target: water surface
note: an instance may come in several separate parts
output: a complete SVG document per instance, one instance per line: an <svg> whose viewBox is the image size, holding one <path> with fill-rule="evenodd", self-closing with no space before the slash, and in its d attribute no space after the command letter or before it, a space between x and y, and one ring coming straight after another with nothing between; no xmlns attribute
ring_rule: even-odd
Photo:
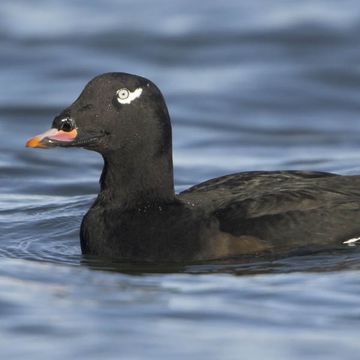
<svg viewBox="0 0 360 360"><path fill-rule="evenodd" d="M238 171L292 169L333 171L345 174L360 173L359 135L360 131L360 49L359 44L360 4L355 1L222 1L195 2L155 0L151 5L145 1L88 0L53 2L42 0L3 0L0 5L0 238L0 343L3 357L47 359L81 358L134 359L237 359L241 358L294 359L358 359L360 318L359 248L353 246L340 251L276 259L248 259L230 264L146 265L117 263L81 256L78 236L80 221L96 196L102 160L97 154L77 149L38 151L23 148L27 138L48 128L54 116L75 99L88 80L101 72L122 71L139 74L152 79L163 91L172 117L174 138L175 183L178 191L208 178Z"/></svg>

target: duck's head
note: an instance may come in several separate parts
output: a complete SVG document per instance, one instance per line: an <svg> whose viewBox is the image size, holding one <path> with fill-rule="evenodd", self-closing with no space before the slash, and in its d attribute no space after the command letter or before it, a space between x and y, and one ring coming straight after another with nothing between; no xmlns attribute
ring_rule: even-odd
<svg viewBox="0 0 360 360"><path fill-rule="evenodd" d="M123 73L107 73L96 77L88 83L76 101L69 107L63 110L53 121L51 129L30 139L26 144L27 147L38 148L67 147L81 147L99 152L104 155L114 152L125 152L129 154L136 153L141 149L149 155L165 153L171 150L171 127L167 108L161 92L151 81L139 76Z"/></svg>

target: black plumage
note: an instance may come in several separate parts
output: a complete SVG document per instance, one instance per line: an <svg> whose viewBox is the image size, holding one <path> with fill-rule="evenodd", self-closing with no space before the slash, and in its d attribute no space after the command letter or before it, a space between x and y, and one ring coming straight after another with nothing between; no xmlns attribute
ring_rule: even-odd
<svg viewBox="0 0 360 360"><path fill-rule="evenodd" d="M39 147L62 146L80 146L101 153L104 159L104 167L100 182L101 190L94 204L85 216L81 226L81 246L84 254L107 256L130 261L193 261L259 254L284 254L302 249L315 250L340 247L346 240L360 236L360 176L344 176L320 172L285 171L267 172L248 172L229 175L204 182L176 195L174 191L172 157L171 125L165 102L159 89L150 81L138 76L122 73L109 73L101 75L90 81L78 99L53 120L53 127L59 131L59 137L43 136L37 143ZM77 135L73 140L61 141L62 133L72 131ZM123 96L130 95L124 101L118 97L120 88ZM69 120L66 128L62 125L65 119Z"/></svg>

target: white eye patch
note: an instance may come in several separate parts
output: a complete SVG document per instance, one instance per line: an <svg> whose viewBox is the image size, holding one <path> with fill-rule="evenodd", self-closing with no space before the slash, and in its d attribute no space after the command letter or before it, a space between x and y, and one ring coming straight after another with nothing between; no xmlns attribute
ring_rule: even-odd
<svg viewBox="0 0 360 360"><path fill-rule="evenodd" d="M116 94L117 98L117 101L121 104L129 104L133 101L141 96L143 90L141 89L143 88L138 88L132 92L126 88L122 88L122 89L117 90Z"/></svg>

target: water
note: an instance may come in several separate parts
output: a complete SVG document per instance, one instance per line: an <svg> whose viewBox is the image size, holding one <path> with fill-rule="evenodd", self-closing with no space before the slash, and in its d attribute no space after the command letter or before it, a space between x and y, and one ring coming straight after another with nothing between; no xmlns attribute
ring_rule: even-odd
<svg viewBox="0 0 360 360"><path fill-rule="evenodd" d="M253 259L233 264L151 265L111 263L81 255L78 236L80 221L96 195L102 163L99 155L81 150L37 151L23 148L27 138L48 128L54 115L75 99L86 82L99 73L110 71L132 72L151 78L164 92L173 120L176 187L179 191L208 178L243 170L299 169L333 171L345 174L360 173L359 137L360 129L360 51L359 43L360 3L353 1L306 0L301 2L289 1L151 1L94 1L3 0L0 5L0 230L0 345L3 358L65 359L109 359L237 359L241 358L294 359L358 359L360 314L359 297L360 250L355 246L341 251L278 259Z"/></svg>

